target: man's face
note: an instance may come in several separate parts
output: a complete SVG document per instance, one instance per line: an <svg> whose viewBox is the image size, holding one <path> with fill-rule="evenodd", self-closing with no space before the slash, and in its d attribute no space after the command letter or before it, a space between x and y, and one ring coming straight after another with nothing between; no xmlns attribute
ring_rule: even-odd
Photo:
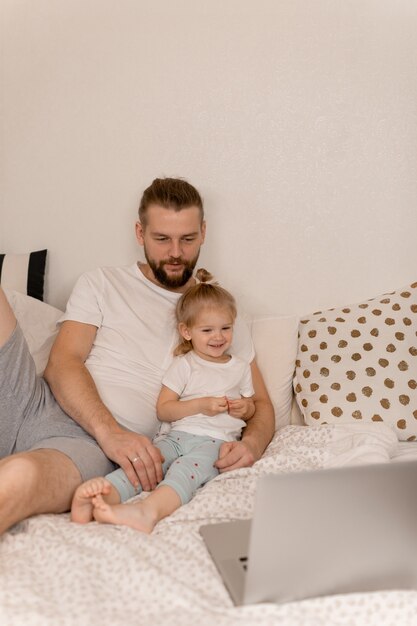
<svg viewBox="0 0 417 626"><path fill-rule="evenodd" d="M136 226L136 234L139 244L143 246L146 260L150 269L150 278L167 289L181 291L190 280L199 255L200 249L205 237L205 222L201 223L201 217L198 207L191 207L183 209L177 212L172 209L167 209L158 205L149 205L147 212L147 222L145 228L138 222Z"/></svg>

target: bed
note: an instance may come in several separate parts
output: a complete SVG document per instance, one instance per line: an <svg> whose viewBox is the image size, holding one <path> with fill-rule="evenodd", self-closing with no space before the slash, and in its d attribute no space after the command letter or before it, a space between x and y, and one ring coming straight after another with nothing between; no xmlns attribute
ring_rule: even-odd
<svg viewBox="0 0 417 626"><path fill-rule="evenodd" d="M268 603L235 608L198 532L202 524L251 517L257 481L263 474L306 470L374 462L399 462L417 458L417 396L415 381L417 377L417 282L410 286L362 303L298 318L292 316L253 320L252 329L258 361L264 374L277 414L275 434L263 457L253 467L221 475L198 491L196 498L159 524L149 537L128 528L95 524L81 526L71 523L68 514L38 516L19 523L0 539L0 623L8 626L134 624L158 626L168 624L229 626L331 624L404 625L417 623L417 590L393 590L322 597L279 605ZM44 303L14 291L7 292L27 338L39 371L43 368L55 331L55 321L61 312ZM333 357L343 355L349 343L349 362Z"/></svg>

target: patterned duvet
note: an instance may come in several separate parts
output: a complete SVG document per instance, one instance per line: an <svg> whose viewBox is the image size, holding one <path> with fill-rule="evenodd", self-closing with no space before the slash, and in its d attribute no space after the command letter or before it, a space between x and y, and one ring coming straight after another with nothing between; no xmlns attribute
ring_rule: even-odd
<svg viewBox="0 0 417 626"><path fill-rule="evenodd" d="M306 470L350 464L417 458L417 444L398 444L392 432L382 425L307 427L287 426L276 434L264 456L254 467L219 476L199 491L191 502L158 525L152 535L146 536L127 528L90 524L82 527L71 523L68 515L44 515L22 522L0 539L0 626L122 625L243 626L359 625L398 626L417 624L417 591L395 591L327 597L280 605L265 604L236 608L232 603L198 533L200 524L251 516L257 479L264 473Z"/></svg>

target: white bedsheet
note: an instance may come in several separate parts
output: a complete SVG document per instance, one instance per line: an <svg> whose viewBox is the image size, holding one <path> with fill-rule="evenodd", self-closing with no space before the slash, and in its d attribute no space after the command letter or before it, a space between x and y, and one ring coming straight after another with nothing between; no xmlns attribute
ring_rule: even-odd
<svg viewBox="0 0 417 626"><path fill-rule="evenodd" d="M257 478L264 473L314 469L341 465L417 458L417 444L399 445L394 434L382 424L368 425L305 427L287 426L277 434L263 457L254 467L219 476L203 488L190 503L159 524L150 537L127 528L92 524L81 526L70 523L68 515L44 515L22 522L0 539L0 622L2 626L61 625L164 626L174 624L185 626L244 626L284 624L290 626L352 625L405 626L417 623L417 591L396 591L332 596L282 605L263 604L236 608L232 603L198 533L200 524L251 516Z"/></svg>

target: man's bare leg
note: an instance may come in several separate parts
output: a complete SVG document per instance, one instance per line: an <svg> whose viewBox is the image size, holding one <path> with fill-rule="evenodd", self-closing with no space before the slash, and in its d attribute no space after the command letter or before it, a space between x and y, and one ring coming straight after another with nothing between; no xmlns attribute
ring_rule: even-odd
<svg viewBox="0 0 417 626"><path fill-rule="evenodd" d="M71 510L71 520L74 522L84 524L93 520L93 505L92 501L95 496L101 495L107 504L116 504L120 503L120 496L117 490L112 483L103 477L97 477L89 480L80 485L76 490L72 501Z"/></svg>
<svg viewBox="0 0 417 626"><path fill-rule="evenodd" d="M13 331L16 325L16 319L12 309L1 287L0 288L0 346L6 343Z"/></svg>
<svg viewBox="0 0 417 626"><path fill-rule="evenodd" d="M181 499L175 490L171 487L167 485L161 485L154 490L146 499L138 502L112 505L106 502L101 495L95 496L92 501L94 506L93 513L94 519L99 522L104 523L120 525L125 525L148 534L150 534L155 526L159 521L172 513L181 506Z"/></svg>
<svg viewBox="0 0 417 626"><path fill-rule="evenodd" d="M69 510L74 491L81 482L81 477L79 471L70 458L58 450L48 449L40 449L8 456L0 461L0 534L18 522L33 515L44 513L61 513Z"/></svg>
<svg viewBox="0 0 417 626"><path fill-rule="evenodd" d="M81 482L81 477L79 471L70 458L63 453L52 449L40 449L8 456L0 460L0 534L18 522L33 515L43 513L57 513L64 512L69 510L74 491ZM0 286L0 347L5 344L10 337L16 326L16 318L2 289Z"/></svg>

